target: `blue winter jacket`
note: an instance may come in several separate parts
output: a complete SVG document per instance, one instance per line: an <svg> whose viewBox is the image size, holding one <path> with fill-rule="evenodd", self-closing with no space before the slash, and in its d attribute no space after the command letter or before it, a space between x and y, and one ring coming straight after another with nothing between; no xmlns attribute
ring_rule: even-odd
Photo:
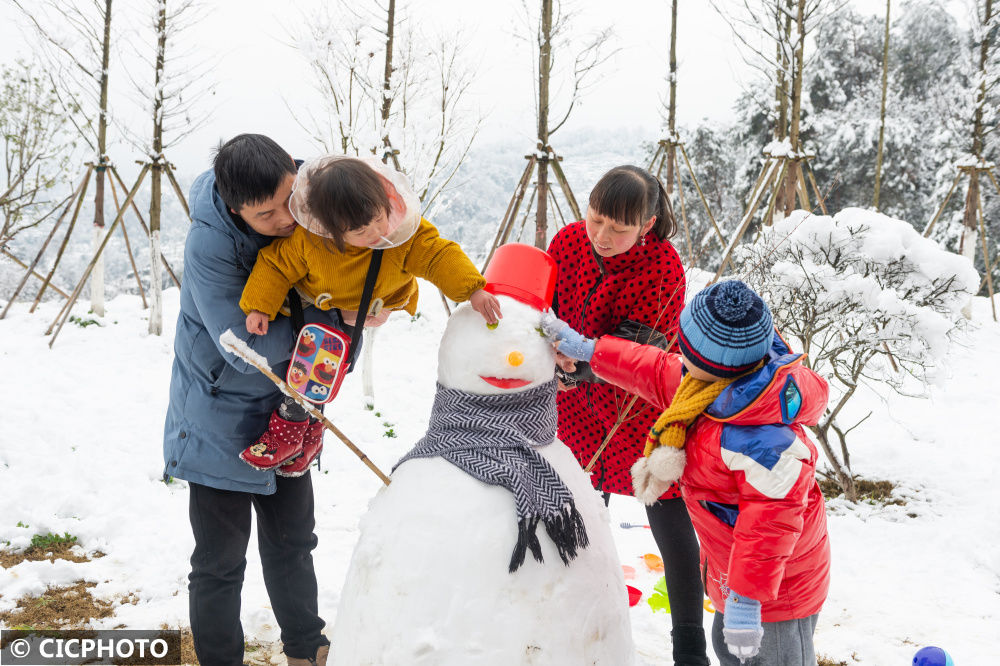
<svg viewBox="0 0 1000 666"><path fill-rule="evenodd" d="M281 393L269 379L241 359L221 349L219 335L229 329L269 362L279 376L284 376L294 340L290 319L278 316L263 337L246 332L245 317L239 306L240 297L259 250L274 239L258 234L240 221L245 230L238 228L216 189L214 173L210 170L196 178L189 197L192 221L185 245L184 265L169 398L164 435L165 475L220 489L266 494L275 492L275 472L256 470L238 458L239 453L266 429L270 413L279 405ZM305 321L338 326L337 312L305 307Z"/></svg>

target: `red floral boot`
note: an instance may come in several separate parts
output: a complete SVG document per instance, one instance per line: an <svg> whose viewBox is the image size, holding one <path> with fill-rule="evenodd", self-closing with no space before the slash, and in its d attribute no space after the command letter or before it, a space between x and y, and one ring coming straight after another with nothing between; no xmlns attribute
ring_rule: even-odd
<svg viewBox="0 0 1000 666"><path fill-rule="evenodd" d="M323 447L323 436L325 428L320 421L311 421L305 431L303 439L302 455L288 462L277 468L276 473L281 476L288 477L295 477L302 476L310 467L313 461L319 456Z"/></svg>
<svg viewBox="0 0 1000 666"><path fill-rule="evenodd" d="M309 421L292 422L281 418L276 410L271 415L267 431L260 436L257 441L240 453L240 458L253 467L260 470L268 470L273 469L301 455L303 448L303 438Z"/></svg>

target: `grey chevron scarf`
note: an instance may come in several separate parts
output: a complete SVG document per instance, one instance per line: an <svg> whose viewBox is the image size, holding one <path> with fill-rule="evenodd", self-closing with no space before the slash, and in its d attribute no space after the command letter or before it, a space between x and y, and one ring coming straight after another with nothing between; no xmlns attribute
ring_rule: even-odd
<svg viewBox="0 0 1000 666"><path fill-rule="evenodd" d="M482 482L507 488L514 495L518 525L518 537L509 565L511 574L521 566L529 549L537 562L544 561L536 532L539 520L543 523L565 565L577 556L577 550L588 546L589 541L582 518L575 506L573 495L549 463L533 447L551 444L556 434L556 384L555 380L523 392L499 395L477 395L438 385L428 429L424 437L396 465L393 470L408 459L440 456Z"/></svg>

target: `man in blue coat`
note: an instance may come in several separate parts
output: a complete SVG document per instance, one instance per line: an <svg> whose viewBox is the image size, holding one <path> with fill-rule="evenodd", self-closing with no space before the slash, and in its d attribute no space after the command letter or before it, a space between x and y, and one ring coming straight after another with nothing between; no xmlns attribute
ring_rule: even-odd
<svg viewBox="0 0 1000 666"><path fill-rule="evenodd" d="M243 664L244 637L240 620L240 598L251 526L251 506L256 513L259 545L264 579L289 665L325 664L330 642L320 633L325 623L318 615L317 585L311 554L316 545L313 490L309 473L293 478L255 469L239 459L240 451L267 429L269 417L282 396L273 383L247 363L223 350L218 336L229 329L275 367L288 362L296 333L289 318L278 316L264 336L248 335L238 302L259 250L277 237L289 237L296 226L287 206L297 168L289 154L268 137L243 133L219 147L213 168L195 179L190 195L192 224L186 240L183 278L164 442L165 475L186 480L190 487L189 513L195 541L189 587L191 623L197 657L202 666L227 666ZM309 307L304 310L304 319L341 327L336 315Z"/></svg>

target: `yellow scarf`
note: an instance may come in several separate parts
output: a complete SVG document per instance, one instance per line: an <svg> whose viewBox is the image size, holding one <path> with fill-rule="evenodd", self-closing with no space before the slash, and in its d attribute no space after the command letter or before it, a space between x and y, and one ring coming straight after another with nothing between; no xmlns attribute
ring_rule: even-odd
<svg viewBox="0 0 1000 666"><path fill-rule="evenodd" d="M654 423L647 437L644 456L648 457L653 450L660 446L669 446L680 449L684 446L687 429L694 421L737 377L722 379L712 382L695 379L689 374L685 374L680 383L673 399L669 406Z"/></svg>

